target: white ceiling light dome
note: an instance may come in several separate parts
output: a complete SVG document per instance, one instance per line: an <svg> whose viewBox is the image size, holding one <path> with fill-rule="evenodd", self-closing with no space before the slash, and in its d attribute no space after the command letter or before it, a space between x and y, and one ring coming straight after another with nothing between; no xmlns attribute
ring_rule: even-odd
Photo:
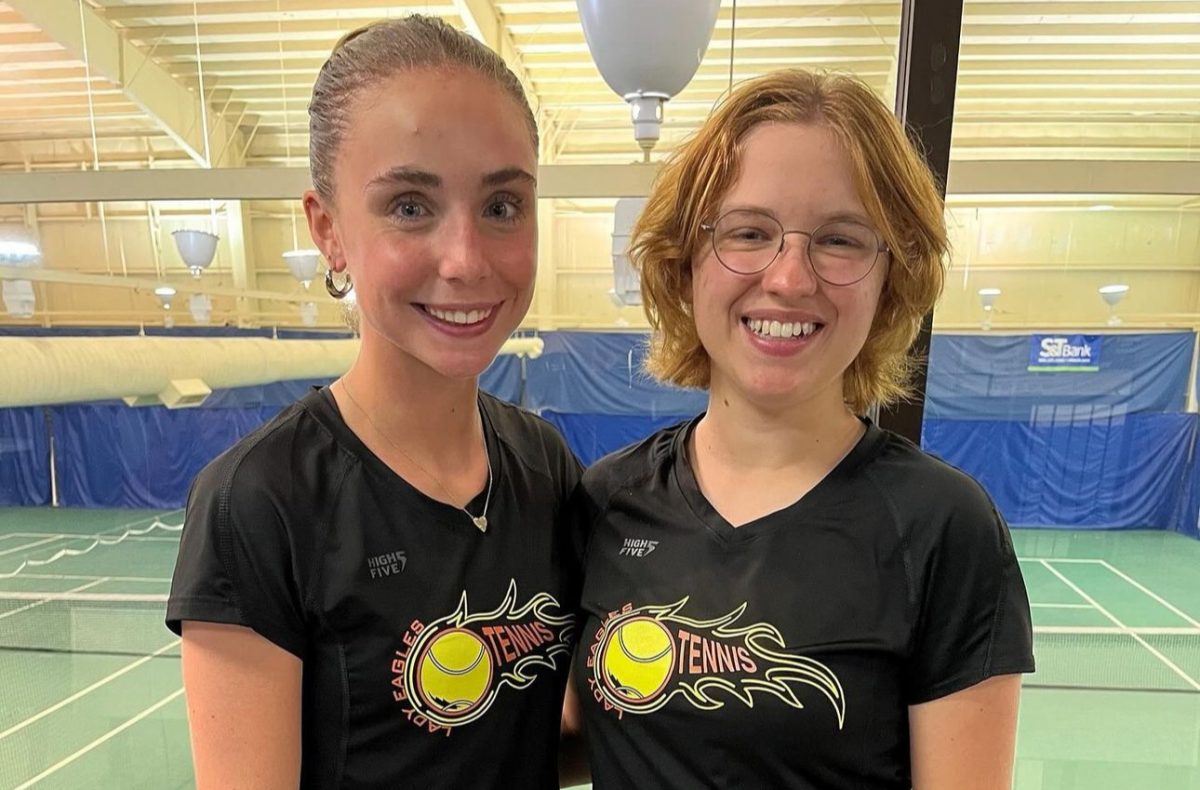
<svg viewBox="0 0 1200 790"><path fill-rule="evenodd" d="M664 103L683 89L695 75L711 39L721 0L575 0L588 46L600 72L608 86L630 104L636 140L647 156L659 139Z"/></svg>

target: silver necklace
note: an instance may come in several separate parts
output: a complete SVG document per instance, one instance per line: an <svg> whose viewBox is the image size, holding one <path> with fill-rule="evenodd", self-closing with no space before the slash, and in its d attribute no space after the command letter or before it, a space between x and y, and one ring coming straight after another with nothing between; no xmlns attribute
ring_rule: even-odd
<svg viewBox="0 0 1200 790"><path fill-rule="evenodd" d="M453 500L453 496L437 477L430 472L379 428L370 415L361 405L349 388L346 377L339 379L343 390L355 406L363 415L376 433L420 470L437 485L449 500ZM483 509L479 516L475 516L465 507L457 508L469 517L474 525L482 532L486 532L488 525L487 515L493 483L492 469L485 436L484 445L485 458L488 472L488 481Z"/></svg>

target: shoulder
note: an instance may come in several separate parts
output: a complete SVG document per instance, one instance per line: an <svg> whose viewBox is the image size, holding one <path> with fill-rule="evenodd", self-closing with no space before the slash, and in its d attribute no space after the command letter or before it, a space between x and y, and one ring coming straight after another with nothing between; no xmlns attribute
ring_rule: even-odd
<svg viewBox="0 0 1200 790"><path fill-rule="evenodd" d="M557 478L566 470L573 471L573 477L577 478L579 465L572 451L560 432L551 423L528 410L499 399L487 393L481 393L481 404L495 432L496 438L529 469L551 478Z"/></svg>
<svg viewBox="0 0 1200 790"><path fill-rule="evenodd" d="M314 401L321 396L315 392L286 408L271 420L243 438L208 464L195 479L189 499L189 508L202 500L212 501L235 515L244 508L270 504L287 510L306 507L311 497L305 495L347 463L350 456L343 451L314 411Z"/></svg>
<svg viewBox="0 0 1200 790"><path fill-rule="evenodd" d="M670 473L678 446L695 420L687 420L657 431L643 440L611 453L598 460L584 472L581 487L590 500L598 504L606 503L616 492L638 487Z"/></svg>
<svg viewBox="0 0 1200 790"><path fill-rule="evenodd" d="M878 455L865 471L880 498L888 507L904 538L916 547L936 550L937 546L948 541L958 545L990 544L1000 549L1010 545L1007 529L991 498L980 483L967 473L922 450L908 440L887 432L885 441Z"/></svg>

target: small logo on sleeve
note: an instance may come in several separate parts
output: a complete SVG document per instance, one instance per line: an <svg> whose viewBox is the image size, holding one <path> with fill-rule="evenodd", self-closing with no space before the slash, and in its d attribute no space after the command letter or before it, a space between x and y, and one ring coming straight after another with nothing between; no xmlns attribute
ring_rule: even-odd
<svg viewBox="0 0 1200 790"><path fill-rule="evenodd" d="M367 558L367 566L371 579L378 579L398 575L404 570L407 560L405 551L394 551Z"/></svg>
<svg viewBox="0 0 1200 790"><path fill-rule="evenodd" d="M633 538L625 538L622 546L619 551L619 556L645 557L654 551L658 545L659 541Z"/></svg>

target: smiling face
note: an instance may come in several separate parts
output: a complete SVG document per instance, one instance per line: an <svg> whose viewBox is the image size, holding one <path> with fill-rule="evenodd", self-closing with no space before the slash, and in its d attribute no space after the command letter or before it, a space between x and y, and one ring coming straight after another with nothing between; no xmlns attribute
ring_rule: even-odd
<svg viewBox="0 0 1200 790"><path fill-rule="evenodd" d="M867 276L850 286L833 286L817 278L807 253L807 236L789 233L780 254L766 270L750 275L732 273L719 262L707 237L692 260L692 307L698 335L711 362L711 391L715 394L731 393L762 404L808 403L842 411L843 375L867 340L887 273L886 253L882 253ZM820 124L770 123L753 128L743 139L739 148L739 176L709 222L733 209L750 209L772 216L787 230L809 231L835 220L852 220L873 228L855 188L851 162L830 130Z"/></svg>
<svg viewBox="0 0 1200 790"><path fill-rule="evenodd" d="M526 120L514 99L488 77L460 69L406 71L364 89L350 104L350 114L334 167L332 204L310 192L305 201L313 236L336 271L348 270L355 287L364 345L384 341L405 357L452 379L476 376L488 366L505 340L520 323L530 304L536 272L536 152Z"/></svg>

